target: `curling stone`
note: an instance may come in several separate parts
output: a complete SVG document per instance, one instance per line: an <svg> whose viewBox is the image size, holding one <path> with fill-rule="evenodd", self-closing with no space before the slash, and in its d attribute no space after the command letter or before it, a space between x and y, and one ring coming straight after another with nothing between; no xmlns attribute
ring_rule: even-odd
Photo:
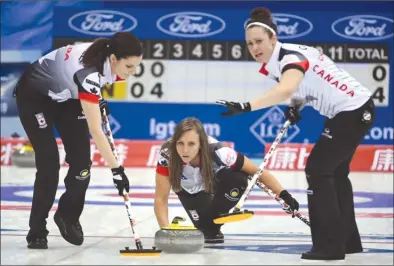
<svg viewBox="0 0 394 266"><path fill-rule="evenodd" d="M27 167L25 168L32 167L36 167L35 160L35 154L34 150L32 146L29 142L26 142L19 148L15 150L11 153L11 156L12 164L19 167Z"/></svg>
<svg viewBox="0 0 394 266"><path fill-rule="evenodd" d="M164 227L157 231L155 235L155 246L160 249L164 252L171 253L193 253L198 251L202 249L204 245L204 234L193 226L185 226L179 225L179 221L185 221L185 219L180 217L175 217L171 225L167 227Z"/></svg>

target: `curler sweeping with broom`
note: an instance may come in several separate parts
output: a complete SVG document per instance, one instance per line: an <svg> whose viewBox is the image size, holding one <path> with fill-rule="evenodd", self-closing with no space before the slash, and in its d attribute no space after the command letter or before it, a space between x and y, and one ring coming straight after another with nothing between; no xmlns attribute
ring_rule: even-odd
<svg viewBox="0 0 394 266"><path fill-rule="evenodd" d="M60 198L54 219L64 239L73 245L81 245L84 240L83 231L79 220L84 207L86 191L90 180L91 157L89 132L93 138L98 149L112 171L114 184L121 196L124 190L129 191L129 182L122 166L118 163L102 130L102 115L103 109L108 110L105 100L100 102L102 87L107 84L111 84L116 80L117 76L123 79L135 74L136 70L142 59L142 45L136 36L129 32L118 32L110 38L100 38L91 43L86 43L59 48L38 59L24 72L15 89L16 101L21 122L34 149L37 172L34 187L32 206L29 223L30 229L26 238L29 249L48 249L46 219L55 199L59 178L60 165L58 148L53 130L55 126L63 142L69 169L64 181L66 190Z"/></svg>
<svg viewBox="0 0 394 266"><path fill-rule="evenodd" d="M242 154L224 145L206 134L202 124L197 118L186 118L178 124L172 137L162 146L156 170L156 186L154 204L154 210L158 223L161 228L170 226L168 214L168 197L171 189L175 192L195 227L204 233L206 243L224 243L224 237L220 230L222 224L216 224L212 221L221 214L228 213L230 209L234 207L247 187L249 175L255 174L259 167ZM258 179L284 200L293 212L299 209L299 204L280 184L270 172L264 172Z"/></svg>
<svg viewBox="0 0 394 266"><path fill-rule="evenodd" d="M302 254L302 259L319 260L335 260L344 259L346 254L363 252L362 245L355 218L353 195L353 189L349 178L350 164L354 153L373 123L375 115L375 107L370 90L362 85L348 73L339 67L327 56L315 48L302 45L278 42L277 28L268 9L264 8L255 8L252 12L245 28L247 45L250 53L256 61L262 64L260 73L279 82L263 95L249 102L243 103L222 101L217 101L228 108L224 115L234 115L257 110L279 104L293 97L303 98L311 97L316 99L306 104L311 106L326 118L324 130L310 154L305 169L306 177L308 184L308 205L313 246L311 250ZM298 109L291 106L286 110L286 117L293 125L301 119Z"/></svg>

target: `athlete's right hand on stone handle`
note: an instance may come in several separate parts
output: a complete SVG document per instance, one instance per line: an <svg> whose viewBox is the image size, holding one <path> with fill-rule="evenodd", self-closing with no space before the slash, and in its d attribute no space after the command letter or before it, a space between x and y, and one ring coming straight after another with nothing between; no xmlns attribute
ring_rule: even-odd
<svg viewBox="0 0 394 266"><path fill-rule="evenodd" d="M227 107L229 109L225 112L221 113L222 116L230 116L239 114L252 111L251 110L251 107L249 103L249 102L242 103L236 102L230 102L223 100L217 100L216 103L220 104Z"/></svg>
<svg viewBox="0 0 394 266"><path fill-rule="evenodd" d="M123 196L124 191L125 189L128 194L129 192L129 181L125 173L124 172L124 168L121 166L120 166L116 168L111 168L112 174L113 174L113 178L114 186L117 188L119 196Z"/></svg>

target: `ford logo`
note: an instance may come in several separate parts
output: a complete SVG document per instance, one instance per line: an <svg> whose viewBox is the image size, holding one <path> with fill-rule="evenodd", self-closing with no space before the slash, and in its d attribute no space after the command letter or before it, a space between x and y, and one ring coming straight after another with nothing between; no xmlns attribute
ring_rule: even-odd
<svg viewBox="0 0 394 266"><path fill-rule="evenodd" d="M76 31L84 34L102 36L111 36L115 33L119 31L132 31L137 25L137 20L132 16L128 14L121 12L109 10L92 10L79 13L72 16L68 21L69 27Z"/></svg>
<svg viewBox="0 0 394 266"><path fill-rule="evenodd" d="M163 32L170 35L181 37L192 37L194 38L211 36L217 34L221 32L225 29L225 22L220 18L216 16L210 14L198 12L179 12L166 15L159 18L156 23L158 29Z"/></svg>
<svg viewBox="0 0 394 266"><path fill-rule="evenodd" d="M307 35L313 30L313 24L308 20L302 17L296 15L281 13L273 13L272 16L274 22L277 26L278 39L292 39ZM245 27L249 19L245 21Z"/></svg>
<svg viewBox="0 0 394 266"><path fill-rule="evenodd" d="M309 34L313 29L313 24L308 20L302 17L296 15L280 13L276 13L272 16L274 21L277 26L278 34L278 38L283 39L291 39L300 37Z"/></svg>
<svg viewBox="0 0 394 266"><path fill-rule="evenodd" d="M341 18L332 23L331 27L334 33L344 38L356 40L380 40L390 38L393 36L393 20L385 17L373 15L355 15Z"/></svg>

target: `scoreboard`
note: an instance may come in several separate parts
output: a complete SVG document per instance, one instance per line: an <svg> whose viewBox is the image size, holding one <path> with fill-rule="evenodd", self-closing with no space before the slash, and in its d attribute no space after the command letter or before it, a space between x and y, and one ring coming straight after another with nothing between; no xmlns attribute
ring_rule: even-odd
<svg viewBox="0 0 394 266"><path fill-rule="evenodd" d="M144 52L142 63L138 68L135 76L128 79L125 85L118 88L109 88L113 93L125 94L124 101L179 103L213 103L217 99L224 99L238 101L248 101L259 95L275 83L257 72L261 66L250 56L244 40L236 41L172 40L142 40ZM312 46L318 49L335 61L339 67L347 71L357 80L372 91L376 106L388 106L389 102L390 67L389 60L389 48L388 44L370 43L329 43L297 42L300 44ZM74 43L94 41L86 37L78 39L57 39L54 44L55 48ZM122 91L116 92L117 89Z"/></svg>

